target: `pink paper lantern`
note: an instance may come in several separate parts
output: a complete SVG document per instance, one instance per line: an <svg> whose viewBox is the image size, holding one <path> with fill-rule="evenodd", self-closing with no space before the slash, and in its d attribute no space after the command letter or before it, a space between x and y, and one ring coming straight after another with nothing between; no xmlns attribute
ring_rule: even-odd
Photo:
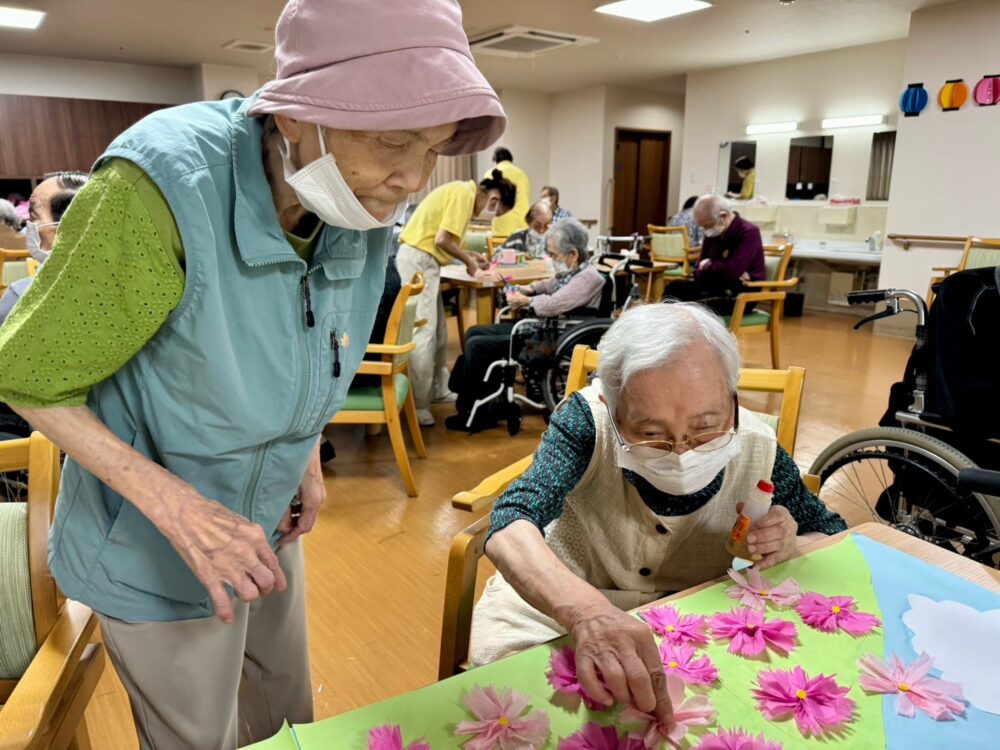
<svg viewBox="0 0 1000 750"><path fill-rule="evenodd" d="M993 106L1000 103L1000 75L986 75L976 85L974 89L973 97L977 105L982 106Z"/></svg>

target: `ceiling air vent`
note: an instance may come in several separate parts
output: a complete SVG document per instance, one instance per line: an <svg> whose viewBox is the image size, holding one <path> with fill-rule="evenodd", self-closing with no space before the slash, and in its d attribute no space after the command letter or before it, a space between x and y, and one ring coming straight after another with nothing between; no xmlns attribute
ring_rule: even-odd
<svg viewBox="0 0 1000 750"><path fill-rule="evenodd" d="M470 46L475 51L507 57L530 57L557 49L597 43L598 39L518 26L510 26L496 31L475 36L470 39Z"/></svg>
<svg viewBox="0 0 1000 750"><path fill-rule="evenodd" d="M242 40L232 40L221 46L225 49L247 52L260 53L270 52L273 48L273 45L269 44Z"/></svg>

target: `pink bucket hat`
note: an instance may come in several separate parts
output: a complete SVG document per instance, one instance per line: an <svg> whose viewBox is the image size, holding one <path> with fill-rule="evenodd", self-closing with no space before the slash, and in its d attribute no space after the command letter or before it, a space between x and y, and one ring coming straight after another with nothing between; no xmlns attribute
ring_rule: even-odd
<svg viewBox="0 0 1000 750"><path fill-rule="evenodd" d="M442 152L450 155L478 152L497 141L506 128L506 118L498 97L475 65L462 24L462 14L457 0L289 0L276 27L277 78L264 86L249 111L250 115L279 114L337 129L356 130L405 130L459 122L457 133Z"/></svg>

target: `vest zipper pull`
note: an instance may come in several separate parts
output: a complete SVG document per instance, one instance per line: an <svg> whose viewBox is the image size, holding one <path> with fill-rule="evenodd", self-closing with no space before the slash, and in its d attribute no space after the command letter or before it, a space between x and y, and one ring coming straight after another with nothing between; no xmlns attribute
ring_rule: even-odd
<svg viewBox="0 0 1000 750"><path fill-rule="evenodd" d="M302 283L304 291L305 313L306 326L311 329L315 324L315 319L311 304L311 292L308 273L302 277Z"/></svg>
<svg viewBox="0 0 1000 750"><path fill-rule="evenodd" d="M340 349L340 344L337 335L336 329L331 330L330 338L331 346L333 353L333 363L332 374L334 378L339 378L341 374Z"/></svg>

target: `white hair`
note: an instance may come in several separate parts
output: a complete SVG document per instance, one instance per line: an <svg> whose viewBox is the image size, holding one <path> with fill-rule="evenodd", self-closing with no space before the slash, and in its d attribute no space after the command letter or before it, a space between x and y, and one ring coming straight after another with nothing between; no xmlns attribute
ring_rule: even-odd
<svg viewBox="0 0 1000 750"><path fill-rule="evenodd" d="M622 315L603 336L598 346L599 356L598 376L601 382L602 391L611 413L615 413L620 396L634 376L680 359L691 346L700 342L707 343L717 355L726 383L733 393L736 389L741 359L735 337L712 311L702 304L675 302L644 305L632 308Z"/></svg>
<svg viewBox="0 0 1000 750"><path fill-rule="evenodd" d="M711 218L717 221L723 212L731 214L733 210L731 202L723 196L715 194L707 194L700 197L696 202L693 211L703 215L708 212Z"/></svg>

